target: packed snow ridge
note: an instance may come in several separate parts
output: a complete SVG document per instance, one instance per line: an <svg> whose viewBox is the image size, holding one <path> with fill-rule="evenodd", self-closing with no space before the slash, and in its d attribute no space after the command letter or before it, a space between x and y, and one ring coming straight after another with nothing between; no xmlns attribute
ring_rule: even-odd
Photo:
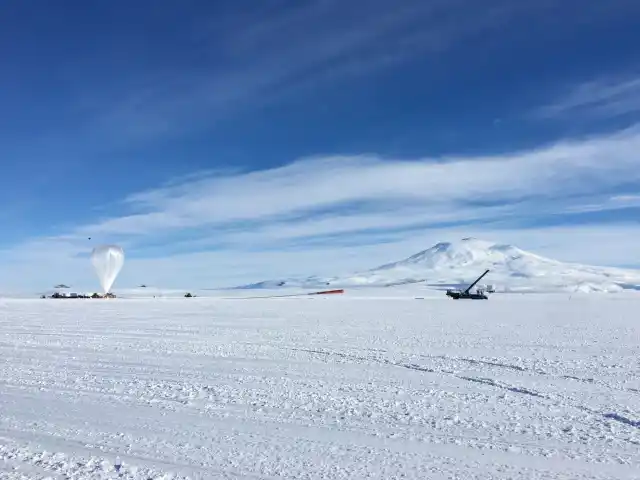
<svg viewBox="0 0 640 480"><path fill-rule="evenodd" d="M420 283L432 288L441 289L463 286L470 283L487 269L491 271L482 281L494 286L496 292L617 292L625 289L640 290L640 271L566 263L536 255L511 245L495 243L474 238L466 238L455 242L443 242L400 261L387 264L362 272L327 278L315 277L267 281L249 285L242 288L302 287L307 288L372 286L390 286L414 283Z"/></svg>

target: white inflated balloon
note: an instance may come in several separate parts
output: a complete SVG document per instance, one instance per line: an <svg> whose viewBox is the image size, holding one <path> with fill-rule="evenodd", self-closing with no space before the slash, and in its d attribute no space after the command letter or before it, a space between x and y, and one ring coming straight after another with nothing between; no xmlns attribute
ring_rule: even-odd
<svg viewBox="0 0 640 480"><path fill-rule="evenodd" d="M124 252L122 248L116 245L104 245L94 248L91 256L91 260L105 294L109 292L121 269L124 263Z"/></svg>

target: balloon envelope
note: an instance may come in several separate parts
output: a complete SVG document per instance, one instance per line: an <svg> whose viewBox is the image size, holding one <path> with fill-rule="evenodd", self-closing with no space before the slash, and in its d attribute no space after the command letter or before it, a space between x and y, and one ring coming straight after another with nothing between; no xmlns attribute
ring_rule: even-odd
<svg viewBox="0 0 640 480"><path fill-rule="evenodd" d="M124 263L124 252L121 247L114 245L103 245L94 248L91 256L91 260L105 294L109 292Z"/></svg>

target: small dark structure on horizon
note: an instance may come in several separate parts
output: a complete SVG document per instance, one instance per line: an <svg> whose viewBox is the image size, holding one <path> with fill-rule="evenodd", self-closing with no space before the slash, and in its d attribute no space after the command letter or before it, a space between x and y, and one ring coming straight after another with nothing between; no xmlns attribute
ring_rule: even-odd
<svg viewBox="0 0 640 480"><path fill-rule="evenodd" d="M480 276L470 285L463 291L450 289L446 291L446 295L454 299L488 299L488 297L484 291L485 290L478 289L475 293L471 293L471 289L491 270L487 270Z"/></svg>

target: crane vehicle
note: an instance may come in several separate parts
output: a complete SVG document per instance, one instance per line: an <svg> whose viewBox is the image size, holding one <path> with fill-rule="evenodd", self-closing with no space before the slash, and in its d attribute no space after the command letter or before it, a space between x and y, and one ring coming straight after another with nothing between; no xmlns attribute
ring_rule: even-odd
<svg viewBox="0 0 640 480"><path fill-rule="evenodd" d="M460 290L450 289L446 291L446 295L451 298L456 300L459 299L474 299L472 300L488 299L487 295L483 289L479 289L472 293L471 290L490 270L487 269L484 273L480 276L470 285L463 291Z"/></svg>

